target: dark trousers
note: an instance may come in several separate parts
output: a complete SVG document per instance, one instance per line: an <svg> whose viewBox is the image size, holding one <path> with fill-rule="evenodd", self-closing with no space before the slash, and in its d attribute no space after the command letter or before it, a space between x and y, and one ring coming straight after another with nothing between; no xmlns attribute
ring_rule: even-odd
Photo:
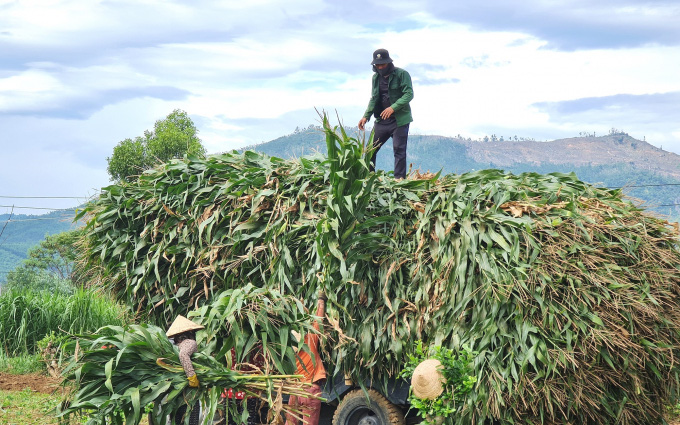
<svg viewBox="0 0 680 425"><path fill-rule="evenodd" d="M394 178L405 178L406 174L406 155L409 125L397 126L396 121L392 121L394 122L385 124L381 122L377 122L374 126L374 138L373 145L376 149L371 160L371 171L375 171L375 165L378 151L382 146L390 137L393 139L394 161Z"/></svg>

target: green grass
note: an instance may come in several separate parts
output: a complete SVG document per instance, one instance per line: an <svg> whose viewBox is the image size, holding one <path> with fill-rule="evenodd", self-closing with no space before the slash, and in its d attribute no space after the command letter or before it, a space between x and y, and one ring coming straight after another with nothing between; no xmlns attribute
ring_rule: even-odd
<svg viewBox="0 0 680 425"><path fill-rule="evenodd" d="M38 354L31 354L25 353L18 356L8 357L0 350L0 372L15 374L24 374L40 372L45 372L45 365Z"/></svg>
<svg viewBox="0 0 680 425"><path fill-rule="evenodd" d="M0 424L15 425L49 425L66 424L55 417L54 409L62 400L62 395L60 391L50 394L43 393L34 391L30 389L26 389L21 391L8 391L0 390ZM87 423L88 417L72 417L68 424L74 425ZM146 416L141 420L140 425L148 425L148 420Z"/></svg>
<svg viewBox="0 0 680 425"><path fill-rule="evenodd" d="M81 288L77 288L72 295L27 289L13 289L0 295L0 343L5 356L20 356L24 353L35 353L38 341L52 332L59 334L65 332L73 334L92 332L105 325L120 325L126 321L124 308L117 304L108 296L100 292Z"/></svg>
<svg viewBox="0 0 680 425"><path fill-rule="evenodd" d="M46 425L50 425L65 424L55 417L54 409L62 400L62 395L59 391L49 394L39 392L28 389L20 391L6 391L0 390L0 424L17 425L33 425L37 424ZM87 422L87 418L73 418L68 424L83 424ZM146 418L141 423L146 424Z"/></svg>
<svg viewBox="0 0 680 425"><path fill-rule="evenodd" d="M29 389L19 391L0 391L0 423L5 424L27 425L40 424L58 424L59 422L54 416L52 412L54 408L61 400L61 394L57 392L53 394L45 394L33 391Z"/></svg>

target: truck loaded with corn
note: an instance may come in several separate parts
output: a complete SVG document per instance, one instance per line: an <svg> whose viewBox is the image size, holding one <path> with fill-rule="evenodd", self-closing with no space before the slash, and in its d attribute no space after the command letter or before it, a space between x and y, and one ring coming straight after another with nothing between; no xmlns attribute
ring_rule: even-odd
<svg viewBox="0 0 680 425"><path fill-rule="evenodd" d="M81 267L89 271L91 284L109 288L136 313L139 324L128 328L106 328L77 340L80 355L66 373L78 388L61 413L88 412L94 423L138 423L149 405L154 422L200 399L208 422L218 408L221 389L239 388L268 401L275 412L282 409L282 398L302 389L294 375L296 343L290 332L312 332L310 312L321 289L328 295L322 355L329 375L325 396L336 407L336 425L404 423L408 407L403 394L405 365L433 346L467 360L470 372L464 397L458 397L444 420L452 424L664 424L668 405L676 404L680 385L680 257L677 228L614 191L580 182L573 174L510 174L494 169L455 175L413 174L400 181L383 172L370 173L367 145L322 118L329 154L285 160L250 151L176 160L143 173L137 181L109 186L80 214L88 219ZM202 386L191 389L178 369L177 352L162 331L179 313L202 325L194 362ZM232 366L247 362L255 346L265 355L265 366L256 373L245 373Z"/></svg>

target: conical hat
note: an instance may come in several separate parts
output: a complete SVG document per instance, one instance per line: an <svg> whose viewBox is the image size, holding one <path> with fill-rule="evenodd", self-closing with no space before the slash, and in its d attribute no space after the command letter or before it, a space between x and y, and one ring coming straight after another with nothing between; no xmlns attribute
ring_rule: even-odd
<svg viewBox="0 0 680 425"><path fill-rule="evenodd" d="M443 391L444 378L439 369L441 365L440 361L435 359L429 359L422 362L415 368L411 382L413 393L417 398L432 400L439 396Z"/></svg>
<svg viewBox="0 0 680 425"><path fill-rule="evenodd" d="M177 315L179 316L174 320L172 324L166 333L166 337L172 337L181 333L189 331L204 329L204 327L200 325L195 323L181 315Z"/></svg>

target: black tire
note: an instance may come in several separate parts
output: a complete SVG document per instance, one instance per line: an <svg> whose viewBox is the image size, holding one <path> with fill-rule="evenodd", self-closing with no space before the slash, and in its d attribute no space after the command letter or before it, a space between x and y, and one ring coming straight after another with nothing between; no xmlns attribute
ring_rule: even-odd
<svg viewBox="0 0 680 425"><path fill-rule="evenodd" d="M148 420L150 425L175 425L184 424L184 416L187 410L187 406L181 406L175 415L174 420L171 420L170 416L166 417L164 422L161 418L161 423L159 424L152 419L152 415L150 412L148 415ZM189 423L191 425L198 425L200 422L200 416L201 410L199 402L196 402L195 408L191 412ZM153 408L159 410L161 409L157 405Z"/></svg>
<svg viewBox="0 0 680 425"><path fill-rule="evenodd" d="M355 390L347 394L337 408L334 415L332 425L405 425L405 417L399 408L390 402L383 395L372 389L368 391L368 399L366 393L362 390Z"/></svg>
<svg viewBox="0 0 680 425"><path fill-rule="evenodd" d="M228 425L255 425L263 423L267 423L266 420L266 412L263 419L265 419L263 422L262 412L260 409L260 400L253 398L249 398L245 400L245 407L248 412L248 416L247 423L245 424L235 422L234 417L230 416L228 421ZM244 400L237 400L237 409L240 414L243 410Z"/></svg>
<svg viewBox="0 0 680 425"><path fill-rule="evenodd" d="M189 419L189 425L200 425L200 416L201 410L200 403L201 402L197 401L194 406L194 407L191 411ZM188 410L187 406L182 406L176 413L174 418L173 425L183 425L185 422L185 415L187 410Z"/></svg>

